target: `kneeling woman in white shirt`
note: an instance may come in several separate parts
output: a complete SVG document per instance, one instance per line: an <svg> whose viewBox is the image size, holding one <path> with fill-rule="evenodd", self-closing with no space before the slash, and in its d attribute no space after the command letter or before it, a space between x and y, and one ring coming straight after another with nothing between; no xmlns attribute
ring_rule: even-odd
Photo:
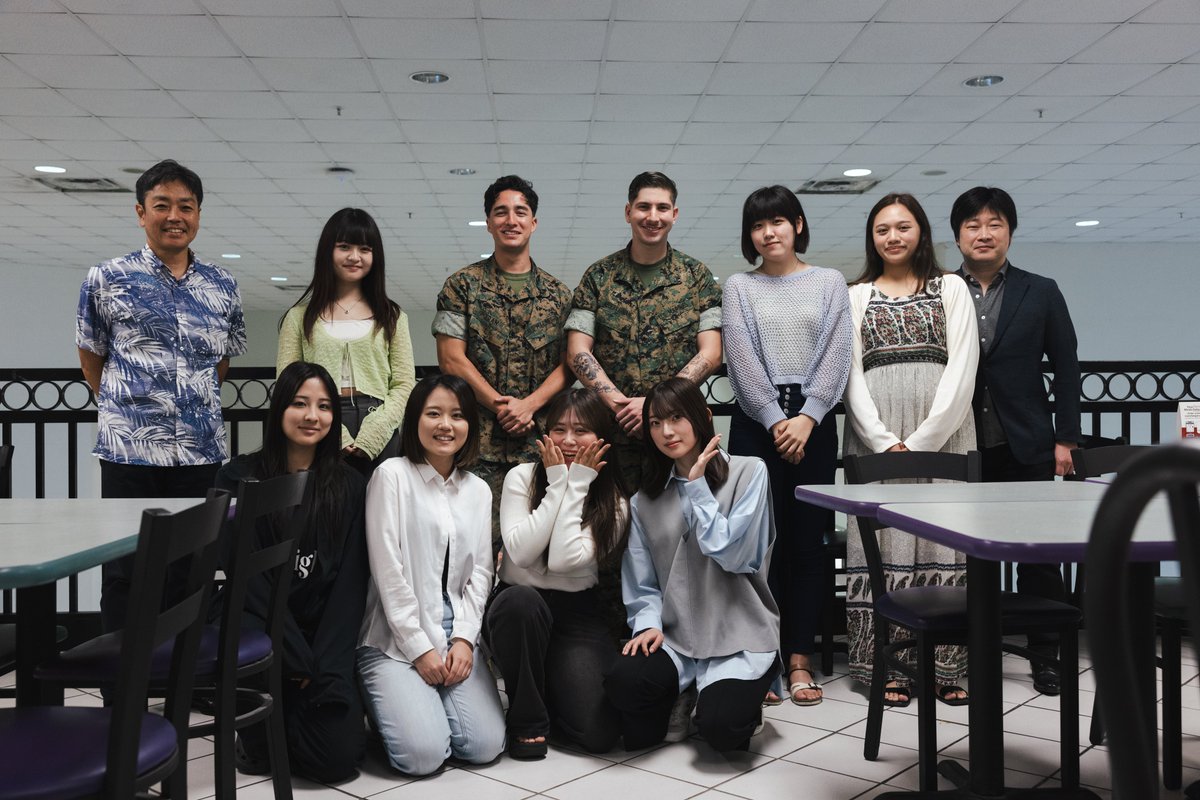
<svg viewBox="0 0 1200 800"><path fill-rule="evenodd" d="M591 752L608 752L619 736L617 714L604 697L603 674L616 656L616 643L608 631L599 585L598 564L620 557L628 527L628 502L620 487L619 466L611 462L614 417L593 389L571 389L557 395L547 406L547 435L537 442L542 461L518 465L505 478L499 517L504 549L497 592L487 612L484 637L503 676L508 697L509 754L517 758L540 758L546 754L549 728Z"/></svg>
<svg viewBox="0 0 1200 800"><path fill-rule="evenodd" d="M757 457L727 456L720 451L707 404L698 387L684 378L672 378L655 386L644 398L643 427L652 442L640 490L632 500L632 524L622 570L622 591L633 636L605 680L606 694L620 712L624 747L631 750L686 736L691 697L695 703L695 724L701 737L719 752L745 748L761 718L761 702L779 667L779 611L767 584L768 563L774 535L766 464ZM666 737L676 700L684 693L678 728Z"/></svg>
<svg viewBox="0 0 1200 800"><path fill-rule="evenodd" d="M494 682L477 645L484 606L492 585L491 494L486 482L464 471L478 452L478 411L472 390L460 377L438 374L421 380L410 395L401 428L401 457L387 460L377 468L368 486L366 504L367 545L372 576L357 661L371 719L382 739L392 766L403 772L421 776L438 770L449 755L471 763L487 763L504 749L504 716Z"/></svg>

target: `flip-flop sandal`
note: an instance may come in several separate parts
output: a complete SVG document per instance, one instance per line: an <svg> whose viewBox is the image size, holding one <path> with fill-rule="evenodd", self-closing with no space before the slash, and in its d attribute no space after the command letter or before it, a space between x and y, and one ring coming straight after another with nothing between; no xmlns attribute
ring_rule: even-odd
<svg viewBox="0 0 1200 800"><path fill-rule="evenodd" d="M906 685L899 685L895 686L885 686L883 702L885 706L900 708L904 708L909 706L911 701L911 687ZM885 696L889 693L899 695L898 699L890 700Z"/></svg>
<svg viewBox="0 0 1200 800"><path fill-rule="evenodd" d="M966 694L966 690L959 686L955 685L938 685L936 692L936 696L939 701L949 706L964 706L969 704L969 697L956 698L947 696L959 692Z"/></svg>
<svg viewBox="0 0 1200 800"><path fill-rule="evenodd" d="M811 680L807 682L798 681L789 683L788 692L789 697L792 703L798 706L813 706L821 703L823 699L823 694L822 687ZM798 699L795 693L806 689L821 692L821 696L809 699ZM789 681L792 674L798 671L802 671L808 673L809 677L814 677L811 669L804 667L796 667L788 670Z"/></svg>
<svg viewBox="0 0 1200 800"><path fill-rule="evenodd" d="M767 695L765 695L761 705L765 707L782 705L783 699L777 695L772 691L768 691Z"/></svg>
<svg viewBox="0 0 1200 800"><path fill-rule="evenodd" d="M522 741L516 737L512 737L507 748L510 757L520 760L535 760L545 758L548 751L548 745L546 740L539 741Z"/></svg>

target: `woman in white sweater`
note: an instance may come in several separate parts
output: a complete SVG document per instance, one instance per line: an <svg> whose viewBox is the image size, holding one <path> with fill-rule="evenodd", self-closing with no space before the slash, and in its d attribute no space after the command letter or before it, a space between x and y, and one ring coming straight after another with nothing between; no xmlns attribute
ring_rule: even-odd
<svg viewBox="0 0 1200 800"><path fill-rule="evenodd" d="M850 304L853 321L853 357L845 398L848 419L844 453L859 454L912 450L962 453L977 446L971 405L980 348L974 308L965 283L957 275L942 272L936 261L928 218L916 199L906 194L888 194L868 214L866 233L866 268L850 288ZM964 585L966 557L950 548L886 528L878 536L888 588L917 585ZM869 683L873 654L873 621L866 563L853 517L848 537L848 623L851 676ZM937 647L935 663L939 699L951 704L966 703L966 693L958 684L967 671L964 647ZM897 675L890 676L884 703L901 707L909 703L909 688Z"/></svg>
<svg viewBox="0 0 1200 800"><path fill-rule="evenodd" d="M610 751L619 736L619 717L604 697L603 674L617 652L608 630L598 587L599 563L620 557L628 526L628 503L620 487L618 465L609 462L613 420L602 400L592 389L574 389L559 394L547 405L547 435L537 442L542 461L518 465L506 475L499 514L503 549L498 587L486 615L485 640L503 677L508 698L508 753L515 758L542 758L547 752L546 738L551 728L591 752Z"/></svg>

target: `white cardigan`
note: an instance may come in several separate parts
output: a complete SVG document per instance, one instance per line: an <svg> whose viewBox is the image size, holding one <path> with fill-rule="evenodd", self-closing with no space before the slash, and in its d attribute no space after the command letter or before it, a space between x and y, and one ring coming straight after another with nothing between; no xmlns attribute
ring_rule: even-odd
<svg viewBox="0 0 1200 800"><path fill-rule="evenodd" d="M590 529L583 527L583 509L588 490L598 473L592 468L579 464L553 466L547 470L548 483L545 495L536 508L530 512L529 504L536 467L535 462L515 466L506 476L501 500L500 525L505 554L500 569L500 580L509 584L569 592L580 591L596 585L598 581L596 545ZM620 513L628 514L624 504Z"/></svg>
<svg viewBox="0 0 1200 800"><path fill-rule="evenodd" d="M938 385L929 415L903 443L912 451L939 451L953 433L959 429L971 413L979 356L979 338L974 305L965 282L957 275L948 272L942 276L942 301L945 312L948 360ZM873 286L864 282L849 287L853 330L853 356L849 378L844 397L848 418L860 440L874 453L884 452L902 440L884 426L865 382L863 364L862 323Z"/></svg>
<svg viewBox="0 0 1200 800"><path fill-rule="evenodd" d="M484 480L457 468L445 481L429 464L416 464L403 457L385 460L375 471L366 490L366 528L371 577L360 639L362 645L375 647L396 660L410 663L431 649L444 656L449 644L443 628L442 571L448 548L447 592L454 617L451 639L463 639L473 647L478 640L484 606L492 588L493 570L491 543L491 492Z"/></svg>

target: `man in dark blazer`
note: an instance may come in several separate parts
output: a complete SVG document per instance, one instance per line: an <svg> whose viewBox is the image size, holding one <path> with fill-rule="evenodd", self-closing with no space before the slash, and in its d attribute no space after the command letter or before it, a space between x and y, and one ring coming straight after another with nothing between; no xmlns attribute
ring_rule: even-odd
<svg viewBox="0 0 1200 800"><path fill-rule="evenodd" d="M976 187L958 197L951 211L951 225L964 261L958 273L967 283L976 307L980 339L980 360L973 403L979 444L983 457L983 478L987 481L1049 480L1072 472L1071 450L1080 442L1080 374L1075 333L1063 295L1053 280L1021 270L1008 262L1007 254L1018 220L1013 198L1000 188ZM1017 564L1018 592L1058 600L1064 599L1064 583L1058 566L1051 564ZM1035 687L1042 694L1059 694L1059 675L1046 660L1031 661ZM1029 637L1029 648L1048 660L1057 657L1057 637L1053 634ZM1045 357L1053 374L1053 408L1048 399L1041 367Z"/></svg>

